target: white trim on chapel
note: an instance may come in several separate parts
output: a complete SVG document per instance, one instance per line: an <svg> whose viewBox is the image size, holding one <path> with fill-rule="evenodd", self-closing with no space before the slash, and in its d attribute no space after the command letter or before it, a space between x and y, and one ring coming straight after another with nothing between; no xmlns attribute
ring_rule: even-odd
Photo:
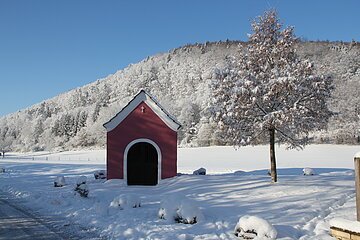
<svg viewBox="0 0 360 240"><path fill-rule="evenodd" d="M158 145L153 141L149 139L143 138L139 138L141 139L137 139L129 143L126 147L124 152L123 173L124 179L127 184L127 164L128 152L129 150L134 144L142 142L145 142L150 144L156 149L158 158L157 160L158 164L157 168L158 170L158 175L157 184L160 182L161 178L161 168L162 156L161 151Z"/></svg>
<svg viewBox="0 0 360 240"><path fill-rule="evenodd" d="M162 107L155 99L155 98L148 93L144 90L141 90L118 114L109 121L103 125L108 132L114 129L133 111L141 102L145 102L152 110L168 127L174 131L177 131L181 126L181 124Z"/></svg>

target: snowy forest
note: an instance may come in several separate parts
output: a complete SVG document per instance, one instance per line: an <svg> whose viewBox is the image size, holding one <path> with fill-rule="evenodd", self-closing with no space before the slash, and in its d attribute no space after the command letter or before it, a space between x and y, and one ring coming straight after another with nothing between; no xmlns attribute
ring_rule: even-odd
<svg viewBox="0 0 360 240"><path fill-rule="evenodd" d="M217 125L212 120L210 112L212 95L212 91L210 86L218 71L226 67L227 59L231 57L237 57L245 48L247 42L231 41L225 41L188 45L149 57L138 63L130 65L126 68L104 78L87 85L72 90L27 108L0 118L0 149L7 151L29 151L52 150L56 151L89 148L103 148L106 143L106 134L103 125L126 105L141 89L145 89L155 97L183 125L178 134L179 146L193 146L230 145L229 141L220 137L217 133ZM314 143L360 144L360 44L356 42L347 43L339 42L318 42L299 42L296 46L299 55L310 60L314 64L317 74L329 76L333 79L335 87L328 105L335 114L330 120L326 131L312 133Z"/></svg>

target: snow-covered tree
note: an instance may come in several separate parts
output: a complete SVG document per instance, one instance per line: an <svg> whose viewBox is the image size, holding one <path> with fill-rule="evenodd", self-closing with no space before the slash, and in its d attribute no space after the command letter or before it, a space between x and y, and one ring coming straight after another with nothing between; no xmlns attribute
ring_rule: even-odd
<svg viewBox="0 0 360 240"><path fill-rule="evenodd" d="M326 128L328 121L332 114L328 107L326 102L330 95L332 87L332 79L322 76L316 76L314 72L314 65L307 60L303 60L297 55L295 45L297 40L291 27L283 29L275 11L271 10L256 19L252 24L253 33L249 36L249 40L244 51L240 53L239 57L230 59L228 68L218 72L217 77L212 85L214 92L214 100L213 115L222 131L223 136L234 145L239 146L251 144L268 139L270 143L271 176L273 182L277 182L275 150L275 141L286 144L291 148L301 148L309 142L309 132Z"/></svg>

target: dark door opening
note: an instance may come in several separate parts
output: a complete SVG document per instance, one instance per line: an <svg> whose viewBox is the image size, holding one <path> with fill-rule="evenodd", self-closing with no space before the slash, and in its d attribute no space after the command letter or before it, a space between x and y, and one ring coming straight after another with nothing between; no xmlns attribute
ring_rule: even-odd
<svg viewBox="0 0 360 240"><path fill-rule="evenodd" d="M140 142L133 145L129 150L127 156L127 181L128 185L156 185L158 182L158 155L156 150L154 146L149 143L145 142Z"/></svg>

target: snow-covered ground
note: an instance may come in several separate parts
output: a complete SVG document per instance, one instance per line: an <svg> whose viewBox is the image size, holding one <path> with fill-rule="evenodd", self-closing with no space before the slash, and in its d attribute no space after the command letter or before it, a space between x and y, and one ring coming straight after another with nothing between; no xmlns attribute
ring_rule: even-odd
<svg viewBox="0 0 360 240"><path fill-rule="evenodd" d="M353 161L353 157L360 149L355 146L323 145L307 146L304 151L285 151L282 147L276 149L279 173L279 182L271 185L267 170L269 165L268 146L246 147L235 150L231 147L184 148L178 150L178 172L190 173L201 167L206 168L208 175L183 175L162 181L158 186L148 187L133 186L128 188L122 180L95 180L92 173L96 170L105 169L105 151L88 151L26 154L8 153L5 159L0 159L0 168L5 168L6 172L0 174L0 190L11 193L25 200L28 206L39 212L54 214L89 227L98 229L103 236L112 239L237 239L234 234L234 229L240 218L246 215L255 215L264 219L274 226L278 234L276 239L333 239L328 234L330 220L338 217L352 220L356 220ZM203 216L194 225L178 223L159 218L158 213L163 199L184 199L192 205L197 206ZM110 205L113 200L120 196L136 196L141 202L141 207L114 208ZM80 175L88 176L89 197L85 198L75 195L73 190ZM66 186L56 189L52 183L59 174L65 176ZM302 171L306 166L314 169L316 175L304 176Z"/></svg>

